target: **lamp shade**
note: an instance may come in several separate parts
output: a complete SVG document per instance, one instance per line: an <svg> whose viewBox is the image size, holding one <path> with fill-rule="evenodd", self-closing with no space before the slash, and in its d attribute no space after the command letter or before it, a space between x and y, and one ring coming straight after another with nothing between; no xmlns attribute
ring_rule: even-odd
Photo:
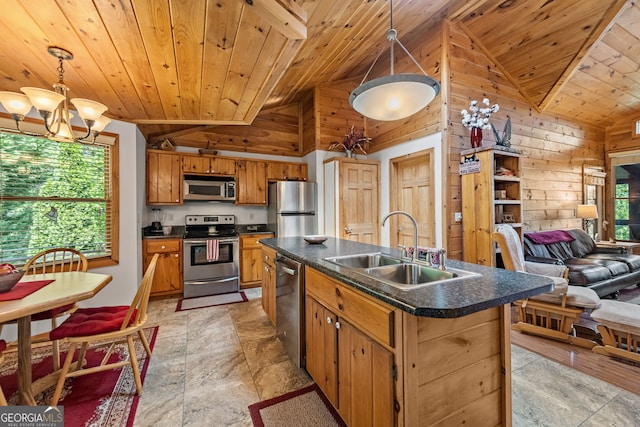
<svg viewBox="0 0 640 427"><path fill-rule="evenodd" d="M14 114L22 116L26 115L31 109L32 105L27 96L23 94L14 92L2 91L0 94L0 102L5 109L11 114Z"/></svg>
<svg viewBox="0 0 640 427"><path fill-rule="evenodd" d="M50 113L54 111L57 107L65 98L65 96L59 93L48 90L30 87L23 87L21 89L26 95L34 106L39 111L46 111Z"/></svg>
<svg viewBox="0 0 640 427"><path fill-rule="evenodd" d="M597 205L578 205L577 209L576 210L576 216L577 218L588 219L597 219L598 217Z"/></svg>
<svg viewBox="0 0 640 427"><path fill-rule="evenodd" d="M102 131L111 121L112 120L104 116L100 116L95 122L92 128L92 131L97 132L102 132Z"/></svg>
<svg viewBox="0 0 640 427"><path fill-rule="evenodd" d="M76 108L80 117L84 120L90 120L95 121L107 110L107 106L101 103L94 101L86 99L78 98L74 98L70 100Z"/></svg>
<svg viewBox="0 0 640 427"><path fill-rule="evenodd" d="M410 74L394 74L369 81L354 89L349 98L351 106L358 112L364 116L375 120L388 121L401 119L411 115L426 107L435 97L439 92L440 84L428 75Z"/></svg>

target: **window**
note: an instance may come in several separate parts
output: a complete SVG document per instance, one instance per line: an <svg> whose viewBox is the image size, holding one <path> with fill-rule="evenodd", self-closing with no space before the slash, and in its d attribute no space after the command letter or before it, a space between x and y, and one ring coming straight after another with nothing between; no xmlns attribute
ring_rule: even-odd
<svg viewBox="0 0 640 427"><path fill-rule="evenodd" d="M72 247L84 253L90 260L90 266L110 264L117 259L117 218L117 173L117 143L110 145L97 143L93 145L53 141L43 138L0 132L0 261L22 266L32 256L42 250L54 247Z"/></svg>
<svg viewBox="0 0 640 427"><path fill-rule="evenodd" d="M636 150L631 152L610 153L611 163L611 169L613 176L612 196L613 200L614 220L614 238L620 240L640 241L640 152Z"/></svg>

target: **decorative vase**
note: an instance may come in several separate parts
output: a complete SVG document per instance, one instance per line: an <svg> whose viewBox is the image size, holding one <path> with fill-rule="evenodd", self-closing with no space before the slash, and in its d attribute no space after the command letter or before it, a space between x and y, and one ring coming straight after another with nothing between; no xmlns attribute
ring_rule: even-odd
<svg viewBox="0 0 640 427"><path fill-rule="evenodd" d="M471 130L471 135L470 139L471 143L471 147L474 148L480 147L482 143L482 129L478 127L472 127Z"/></svg>
<svg viewBox="0 0 640 427"><path fill-rule="evenodd" d="M354 151L346 149L348 150L345 150L346 156L348 158L353 158L353 152Z"/></svg>

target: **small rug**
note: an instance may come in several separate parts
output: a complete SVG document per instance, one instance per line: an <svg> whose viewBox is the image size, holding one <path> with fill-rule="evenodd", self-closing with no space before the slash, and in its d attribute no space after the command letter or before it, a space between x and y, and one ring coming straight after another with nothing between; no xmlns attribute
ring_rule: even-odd
<svg viewBox="0 0 640 427"><path fill-rule="evenodd" d="M315 427L346 426L338 414L316 384L314 384L286 394L253 404L248 407L254 426L259 427L278 427L286 425L300 427Z"/></svg>
<svg viewBox="0 0 640 427"><path fill-rule="evenodd" d="M231 293L183 299L179 300L176 308L176 312L179 311L189 310L214 306L238 303L248 301L248 299L243 291Z"/></svg>
<svg viewBox="0 0 640 427"><path fill-rule="evenodd" d="M66 380L59 404L64 407L64 427L88 426L97 427L117 426L132 427L139 399L136 393L134 376L130 366L120 368ZM16 352L6 352L4 362L0 368L0 383L10 405L17 405L17 367ZM32 370L34 381L52 372L51 346L33 347L32 354ZM144 347L139 339L135 339L135 348L139 361L139 366L143 383L149 363ZM86 354L87 366L98 365L106 352L106 348L89 349ZM127 344L117 344L109 361L125 360L128 356ZM52 387L35 396L38 405L48 405L56 387ZM158 326L143 329L152 350L153 349L158 330ZM62 342L61 347L61 359L63 362L69 344Z"/></svg>

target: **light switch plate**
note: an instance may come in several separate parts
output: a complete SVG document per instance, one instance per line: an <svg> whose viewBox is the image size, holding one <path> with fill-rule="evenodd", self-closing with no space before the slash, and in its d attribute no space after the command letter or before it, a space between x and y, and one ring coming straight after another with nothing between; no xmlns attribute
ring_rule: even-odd
<svg viewBox="0 0 640 427"><path fill-rule="evenodd" d="M462 213L460 212L455 212L454 215L454 221L457 222L461 222L462 220Z"/></svg>

